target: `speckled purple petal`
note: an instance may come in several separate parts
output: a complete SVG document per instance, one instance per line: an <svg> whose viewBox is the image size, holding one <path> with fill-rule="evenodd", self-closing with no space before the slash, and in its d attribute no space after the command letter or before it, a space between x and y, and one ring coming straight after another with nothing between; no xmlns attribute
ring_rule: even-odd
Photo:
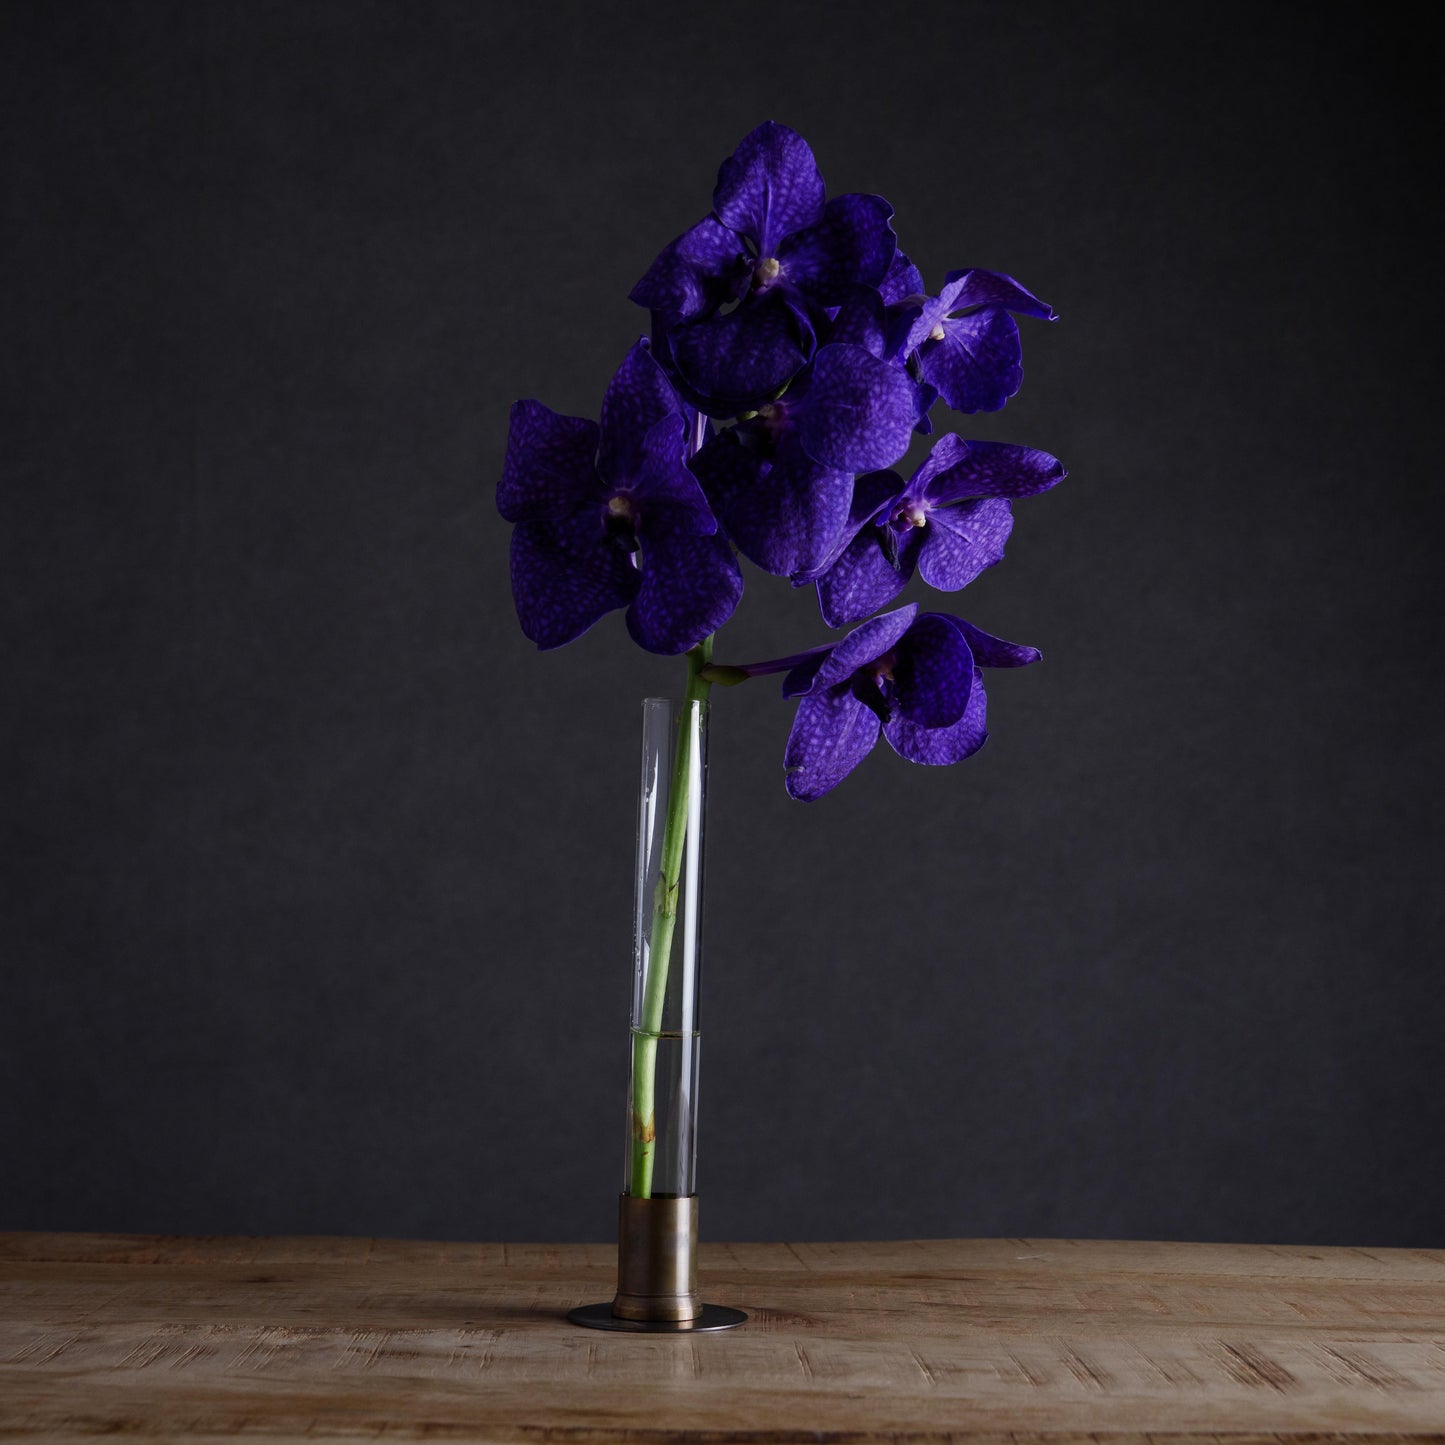
<svg viewBox="0 0 1445 1445"><path fill-rule="evenodd" d="M832 649L823 648L801 658L788 672L783 681L782 694L784 698L790 698L804 696L812 692L816 684L816 675Z"/></svg>
<svg viewBox="0 0 1445 1445"><path fill-rule="evenodd" d="M968 316L942 321L943 341L924 341L917 353L923 377L935 386L946 403L955 410L967 413L998 410L1018 391L1022 381L1021 347L1017 325L1007 311L986 308Z"/></svg>
<svg viewBox="0 0 1445 1445"><path fill-rule="evenodd" d="M1068 474L1059 459L1037 449L991 441L964 441L959 437L945 450L946 436L935 445L933 453L910 485L910 492L916 495L919 482L923 483L922 495L935 504L976 497L1017 498L1039 494L1052 488Z"/></svg>
<svg viewBox="0 0 1445 1445"><path fill-rule="evenodd" d="M852 344L861 346L875 357L884 358L887 342L887 333L885 309L880 294L870 286L859 285L850 289L840 305L827 334L829 343Z"/></svg>
<svg viewBox="0 0 1445 1445"><path fill-rule="evenodd" d="M536 400L521 400L512 405L506 457L497 491L497 507L508 522L562 518L586 502L602 495L603 488L595 467L599 435L597 424L588 419L559 415Z"/></svg>
<svg viewBox="0 0 1445 1445"><path fill-rule="evenodd" d="M950 271L945 278L945 285L950 291L951 310L980 306L997 307L1045 320L1057 320L1056 314L1050 306L1035 296L1011 277L977 268Z"/></svg>
<svg viewBox="0 0 1445 1445"><path fill-rule="evenodd" d="M890 305L902 302L909 298L923 295L925 287L921 273L901 250L897 250L886 275L879 288L885 302Z"/></svg>
<svg viewBox="0 0 1445 1445"><path fill-rule="evenodd" d="M909 359L914 348L909 344L909 338L926 302L924 298L911 298L902 302L888 304L885 309L885 339L884 354L887 359L905 361Z"/></svg>
<svg viewBox="0 0 1445 1445"><path fill-rule="evenodd" d="M660 525L670 531L678 531L709 536L718 530L718 522L697 479L689 469L685 459L685 421L677 415L662 417L651 429L643 443L641 464L626 491L638 512L640 528L647 529Z"/></svg>
<svg viewBox="0 0 1445 1445"><path fill-rule="evenodd" d="M807 362L795 313L779 293L748 300L730 313L675 329L670 335L673 355L680 373L709 416L726 418L755 407L780 390Z"/></svg>
<svg viewBox="0 0 1445 1445"><path fill-rule="evenodd" d="M920 415L914 431L918 434L926 436L932 434L933 426L929 413L933 405L938 400L939 392L931 383L924 381L918 383L918 391Z"/></svg>
<svg viewBox="0 0 1445 1445"><path fill-rule="evenodd" d="M942 766L961 761L979 750L987 740L986 719L987 700L981 672L975 670L966 709L957 723L947 728L924 728L900 715L893 718L883 729L888 741L897 753L909 761L925 765Z"/></svg>
<svg viewBox="0 0 1445 1445"><path fill-rule="evenodd" d="M968 455L969 445L962 437L952 433L945 433L934 442L928 456L912 475L902 494L914 499L921 499L932 496L930 488L935 477L960 463Z"/></svg>
<svg viewBox="0 0 1445 1445"><path fill-rule="evenodd" d="M894 208L880 196L846 193L827 202L821 222L789 237L779 245L777 255L782 266L781 277L815 303L824 306L840 305L852 285L876 286L884 279L896 250L896 240L890 223Z"/></svg>
<svg viewBox="0 0 1445 1445"><path fill-rule="evenodd" d="M859 474L855 479L854 492L850 506L849 525L856 532L866 523L873 520L902 495L904 488L900 475L891 469L883 469Z"/></svg>
<svg viewBox="0 0 1445 1445"><path fill-rule="evenodd" d="M626 621L632 638L647 651L671 655L687 651L723 625L734 612L743 590L743 579L730 545L721 537L670 532L644 534L640 554L641 586L628 611Z"/></svg>
<svg viewBox="0 0 1445 1445"><path fill-rule="evenodd" d="M821 616L828 627L837 628L866 617L892 601L906 586L916 560L914 547L900 554L897 567L889 561L880 544L874 527L869 525L857 534L829 569L815 580Z"/></svg>
<svg viewBox="0 0 1445 1445"><path fill-rule="evenodd" d="M818 349L806 402L797 409L798 437L807 453L825 466L854 473L889 467L905 453L920 412L920 391L905 371L876 357L859 345L831 344Z"/></svg>
<svg viewBox="0 0 1445 1445"><path fill-rule="evenodd" d="M785 786L792 797L800 801L813 801L827 793L860 764L877 743L881 727L877 715L853 696L846 686L807 695L799 704L784 752Z"/></svg>
<svg viewBox="0 0 1445 1445"><path fill-rule="evenodd" d="M632 290L629 299L673 321L694 319L707 314L745 292L754 266L739 235L710 215L689 229L667 246Z"/></svg>
<svg viewBox="0 0 1445 1445"><path fill-rule="evenodd" d="M511 539L510 566L514 599L523 632L542 649L556 648L575 639L609 611L628 604L641 582L629 556L604 535L599 507L559 521L527 521L516 526Z"/></svg>
<svg viewBox="0 0 1445 1445"><path fill-rule="evenodd" d="M911 306L911 322L900 350L907 356L929 339L934 328L941 325L947 317L950 297L946 288L944 293L937 297L925 297Z"/></svg>
<svg viewBox="0 0 1445 1445"><path fill-rule="evenodd" d="M880 470L859 475L855 478L847 521L836 538L832 549L813 571L793 575L794 587L807 585L831 567L862 529L902 494L903 484L897 473L891 470Z"/></svg>
<svg viewBox="0 0 1445 1445"><path fill-rule="evenodd" d="M918 554L918 571L928 585L942 591L957 591L966 586L985 570L1001 560L1013 525L1010 502L997 498L977 498L930 512Z"/></svg>
<svg viewBox="0 0 1445 1445"><path fill-rule="evenodd" d="M893 685L898 714L919 727L932 728L950 727L965 713L975 671L974 661L963 633L947 614L921 613L897 645L893 673Z"/></svg>
<svg viewBox="0 0 1445 1445"><path fill-rule="evenodd" d="M1039 649L1026 645L1009 642L987 633L961 618L954 617L953 621L963 634L973 654L975 662L983 666L999 668L1026 666L1039 661L1042 655Z"/></svg>
<svg viewBox="0 0 1445 1445"><path fill-rule="evenodd" d="M853 630L837 644L819 670L818 687L828 688L846 681L859 667L880 657L894 647L913 622L918 610L916 604L908 604L893 611L871 619Z"/></svg>
<svg viewBox="0 0 1445 1445"><path fill-rule="evenodd" d="M941 306L941 315L946 315L955 310L961 309L964 303L958 302L957 299L967 285L970 272L952 271L946 276L945 281L938 294L938 300Z"/></svg>
<svg viewBox="0 0 1445 1445"><path fill-rule="evenodd" d="M733 430L719 434L693 459L692 466L718 518L740 550L765 571L784 577L813 567L830 551L836 535L846 522L852 489L852 477L817 466L786 441L776 457L767 458L742 446Z"/></svg>
<svg viewBox="0 0 1445 1445"><path fill-rule="evenodd" d="M769 120L747 135L720 168L713 196L713 211L725 225L755 240L761 258L774 256L782 239L817 222L822 216L826 193L825 185L807 141L788 127Z"/></svg>
<svg viewBox="0 0 1445 1445"><path fill-rule="evenodd" d="M619 485L633 477L643 464L643 445L656 423L665 418L690 419L691 409L680 399L652 353L649 342L643 337L632 346L606 389L601 407L598 470L605 481ZM679 428L678 437L685 436L685 426Z"/></svg>

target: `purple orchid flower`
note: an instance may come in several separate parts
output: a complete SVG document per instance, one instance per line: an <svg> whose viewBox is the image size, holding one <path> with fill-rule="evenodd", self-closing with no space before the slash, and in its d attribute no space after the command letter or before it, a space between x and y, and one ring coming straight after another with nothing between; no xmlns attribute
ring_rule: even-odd
<svg viewBox="0 0 1445 1445"><path fill-rule="evenodd" d="M912 433L934 393L861 345L841 342L821 346L810 368L793 381L781 397L764 403L733 426L714 436L693 460L692 466L717 514L738 548L766 572L786 576L818 567L834 548L838 534L848 521L854 474L889 465L905 453Z"/></svg>
<svg viewBox="0 0 1445 1445"><path fill-rule="evenodd" d="M678 398L644 338L633 346L606 390L599 422L556 414L537 401L518 401L512 408L508 446L496 502L504 518L516 524L511 543L511 580L522 631L544 650L575 640L608 611L626 606L628 631L640 646L655 653L676 654L690 649L728 620L741 596L742 582L736 559L685 460L699 419Z"/></svg>
<svg viewBox="0 0 1445 1445"><path fill-rule="evenodd" d="M948 433L936 442L929 456L905 484L894 471L879 471L857 477L848 521L833 552L817 575L797 581L815 580L821 613L828 626L839 627L867 616L897 597L917 569L928 585L942 591L958 591L1000 560L1013 525L1011 500L1048 491L1067 475L1061 462L1040 450L995 442L968 441Z"/></svg>
<svg viewBox="0 0 1445 1445"><path fill-rule="evenodd" d="M933 385L951 409L966 413L999 410L1020 388L1023 375L1018 327L1010 312L1056 321L1053 309L1008 276L977 269L950 272L938 297L901 292L919 274L906 261L888 276L888 293L902 336L896 347L903 360L915 362L920 376Z"/></svg>
<svg viewBox="0 0 1445 1445"><path fill-rule="evenodd" d="M666 247L632 291L631 300L652 310L662 354L673 364L686 391L708 415L730 418L779 390L806 364L812 352L818 322L855 283L878 285L887 274L896 250L891 206L879 196L847 193L827 201L825 184L807 141L786 126L768 121L751 132L721 166L713 196L713 212Z"/></svg>
<svg viewBox="0 0 1445 1445"><path fill-rule="evenodd" d="M812 802L837 786L872 751L881 734L904 759L926 765L949 765L976 753L986 741L986 700L980 667L1020 667L1040 660L1038 649L1001 640L948 613L921 613L913 603L865 622L834 645L784 659L738 668L718 667L719 680L728 682L789 668L783 695L802 698L785 749L785 786L794 799Z"/></svg>

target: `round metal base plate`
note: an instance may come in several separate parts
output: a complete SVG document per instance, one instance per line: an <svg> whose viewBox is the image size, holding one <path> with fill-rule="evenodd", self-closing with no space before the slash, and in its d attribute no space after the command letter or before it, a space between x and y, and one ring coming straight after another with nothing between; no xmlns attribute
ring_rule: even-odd
<svg viewBox="0 0 1445 1445"><path fill-rule="evenodd" d="M676 1334L721 1331L741 1325L748 1317L745 1312L733 1308L709 1304L703 1304L701 1315L690 1321L639 1321L613 1316L611 1300L573 1308L566 1317L575 1324L591 1328L627 1332L672 1333Z"/></svg>

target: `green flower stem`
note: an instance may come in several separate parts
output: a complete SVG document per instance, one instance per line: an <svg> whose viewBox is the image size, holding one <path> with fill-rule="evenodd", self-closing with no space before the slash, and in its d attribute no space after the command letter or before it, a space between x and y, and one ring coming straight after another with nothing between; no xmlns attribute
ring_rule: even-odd
<svg viewBox="0 0 1445 1445"><path fill-rule="evenodd" d="M633 1028L630 1196L651 1198L656 1146L655 1100L658 1040L661 1036L666 992L675 925L682 860L686 841L694 730L691 724L692 703L705 710L711 685L702 675L711 660L713 639L709 637L687 654L688 675L683 704L683 716L675 744L667 812L661 846L661 860L655 893L641 1018Z"/></svg>

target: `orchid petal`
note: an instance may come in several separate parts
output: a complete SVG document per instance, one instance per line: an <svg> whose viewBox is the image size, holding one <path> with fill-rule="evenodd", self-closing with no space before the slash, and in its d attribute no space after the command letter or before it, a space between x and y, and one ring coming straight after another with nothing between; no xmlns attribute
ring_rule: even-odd
<svg viewBox="0 0 1445 1445"><path fill-rule="evenodd" d="M1018 327L1007 311L990 308L940 323L944 338L923 343L917 353L923 377L937 388L944 401L955 410L967 413L998 410L1019 390L1023 375Z"/></svg>
<svg viewBox="0 0 1445 1445"><path fill-rule="evenodd" d="M820 467L786 441L774 458L744 448L734 429L717 436L693 460L692 465L714 510L738 548L761 568L775 575L789 576L816 566L831 550L835 537L846 522L852 489L852 476Z"/></svg>
<svg viewBox="0 0 1445 1445"><path fill-rule="evenodd" d="M913 570L914 558L910 553L906 562L900 556L900 565L891 564L880 545L874 528L869 526L858 534L836 560L831 568L815 580L821 616L829 627L840 627L868 616L890 602L903 591Z"/></svg>
<svg viewBox="0 0 1445 1445"><path fill-rule="evenodd" d="M904 487L901 478L893 470L880 470L855 476L847 521L840 530L828 555L811 571L793 575L794 586L802 586L814 581L833 565L861 530L899 497Z"/></svg>
<svg viewBox="0 0 1445 1445"><path fill-rule="evenodd" d="M827 793L859 765L877 743L881 727L877 716L844 687L805 696L799 704L784 752L785 785L790 795L800 801L813 801Z"/></svg>
<svg viewBox="0 0 1445 1445"><path fill-rule="evenodd" d="M986 717L987 700L981 671L975 670L966 708L958 722L947 728L924 728L901 715L892 718L883 730L888 741L898 754L911 762L933 766L948 765L960 761L978 751L987 740Z"/></svg>
<svg viewBox="0 0 1445 1445"><path fill-rule="evenodd" d="M1058 320L1053 309L1009 276L976 268L950 271L945 278L945 287L949 295L951 311L978 306L996 307L1044 320Z"/></svg>
<svg viewBox="0 0 1445 1445"><path fill-rule="evenodd" d="M925 283L918 269L901 250L897 250L887 272L879 288L886 303L893 305L924 293Z"/></svg>
<svg viewBox="0 0 1445 1445"><path fill-rule="evenodd" d="M860 345L875 357L882 358L886 355L887 341L886 318L882 298L872 287L860 285L850 289L840 305L828 334L828 342Z"/></svg>
<svg viewBox="0 0 1445 1445"><path fill-rule="evenodd" d="M823 214L826 190L811 149L799 133L770 120L755 128L721 165L713 195L713 210L721 223L753 239L762 258L773 257L782 239L817 222Z"/></svg>
<svg viewBox="0 0 1445 1445"><path fill-rule="evenodd" d="M899 716L922 728L946 728L957 722L966 708L976 669L966 639L951 616L937 613L920 614L897 645L893 673L893 694Z"/></svg>
<svg viewBox="0 0 1445 1445"><path fill-rule="evenodd" d="M942 591L957 591L966 586L985 570L1001 560L1013 525L1010 502L994 498L979 498L928 513L928 522L918 555L918 571L928 585Z"/></svg>
<svg viewBox="0 0 1445 1445"><path fill-rule="evenodd" d="M678 328L670 336L673 356L684 382L699 399L701 409L711 417L727 418L754 407L781 390L806 363L797 316L779 293L747 301L729 313Z"/></svg>
<svg viewBox="0 0 1445 1445"><path fill-rule="evenodd" d="M627 553L607 539L599 514L588 511L560 521L525 521L516 526L511 538L510 567L514 599L523 633L544 650L570 643L611 610L627 605L639 587L639 577Z"/></svg>
<svg viewBox="0 0 1445 1445"><path fill-rule="evenodd" d="M912 492L922 482L921 494L935 505L975 497L1016 498L1039 494L1052 488L1068 474L1059 459L1037 449L999 442L956 440L945 452L942 437L928 460L909 485Z"/></svg>
<svg viewBox="0 0 1445 1445"><path fill-rule="evenodd" d="M787 238L776 250L783 278L818 305L839 306L852 285L876 286L884 279L896 249L896 239L890 223L894 208L880 196L847 193L828 201L820 222Z"/></svg>
<svg viewBox="0 0 1445 1445"><path fill-rule="evenodd" d="M918 382L918 391L920 415L914 429L917 434L925 436L933 434L933 424L929 413L934 403L938 400L939 394L936 387L925 381Z"/></svg>
<svg viewBox="0 0 1445 1445"><path fill-rule="evenodd" d="M923 298L908 309L911 316L911 323L900 349L906 355L910 354L930 339L938 340L933 335L935 328L940 328L947 317L949 309L947 289L940 296Z"/></svg>
<svg viewBox="0 0 1445 1445"><path fill-rule="evenodd" d="M998 668L1026 666L1041 660L1042 653L1035 647L1009 642L987 633L961 618L953 617L952 621L960 629L968 644L976 662L982 666Z"/></svg>
<svg viewBox="0 0 1445 1445"><path fill-rule="evenodd" d="M931 484L935 477L958 464L969 454L969 444L960 435L946 432L935 441L928 456L911 477L906 488L906 495L913 500L934 499Z"/></svg>
<svg viewBox="0 0 1445 1445"><path fill-rule="evenodd" d="M725 539L715 536L698 536L676 531L643 534L640 554L641 585L627 612L627 629L635 641L649 652L672 655L687 651L722 626L733 613L742 594L743 582L735 556Z"/></svg>
<svg viewBox="0 0 1445 1445"><path fill-rule="evenodd" d="M630 485L621 491L638 510L638 526L643 530L660 526L669 530L709 536L718 530L717 520L697 479L687 466L684 441L686 425L680 416L663 417L648 433L643 443L641 464Z"/></svg>
<svg viewBox="0 0 1445 1445"><path fill-rule="evenodd" d="M643 449L650 432L662 418L676 417L688 421L690 411L680 399L651 351L650 343L643 337L632 346L606 389L601 408L598 471L608 481L620 485L636 473L643 463ZM685 426L679 429L679 437L685 436Z"/></svg>
<svg viewBox="0 0 1445 1445"><path fill-rule="evenodd" d="M521 400L512 405L506 455L497 492L497 507L506 521L559 520L584 503L597 498L603 490L595 466L599 434L597 424L588 419L559 415L535 400Z"/></svg>
<svg viewBox="0 0 1445 1445"><path fill-rule="evenodd" d="M784 679L782 690L783 698L789 698L808 695L812 692L816 684L817 673L831 652L831 648L823 648L801 658L787 674Z"/></svg>
<svg viewBox="0 0 1445 1445"><path fill-rule="evenodd" d="M739 235L710 215L679 236L662 251L632 290L629 299L673 321L700 318L744 293L754 266Z"/></svg>
<svg viewBox="0 0 1445 1445"><path fill-rule="evenodd" d="M818 673L818 685L825 688L844 682L860 667L881 657L895 646L913 622L918 610L916 604L908 604L893 611L871 619L853 630L834 647Z"/></svg>
<svg viewBox="0 0 1445 1445"><path fill-rule="evenodd" d="M832 344L821 347L816 356L806 403L798 408L797 426L800 441L808 454L826 466L853 473L888 467L905 453L920 412L920 391L905 371L874 356L860 345Z"/></svg>

